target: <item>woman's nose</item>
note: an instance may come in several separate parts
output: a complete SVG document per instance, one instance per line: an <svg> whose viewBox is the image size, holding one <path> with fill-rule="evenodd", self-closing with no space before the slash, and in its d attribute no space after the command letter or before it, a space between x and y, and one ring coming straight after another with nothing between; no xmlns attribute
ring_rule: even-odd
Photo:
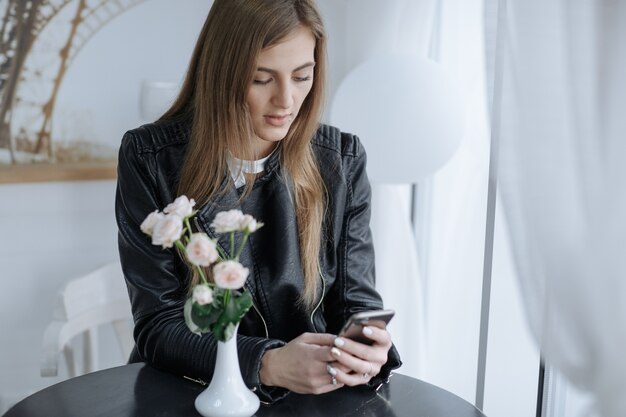
<svg viewBox="0 0 626 417"><path fill-rule="evenodd" d="M278 85L273 98L273 104L278 107L286 109L290 108L293 104L294 100L293 99L293 89L291 85L287 82L283 82Z"/></svg>

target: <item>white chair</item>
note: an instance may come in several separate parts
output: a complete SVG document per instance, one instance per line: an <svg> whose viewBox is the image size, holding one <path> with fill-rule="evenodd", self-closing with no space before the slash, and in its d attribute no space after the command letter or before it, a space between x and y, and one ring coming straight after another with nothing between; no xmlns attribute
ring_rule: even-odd
<svg viewBox="0 0 626 417"><path fill-rule="evenodd" d="M69 378L98 370L98 327L109 323L113 324L125 361L129 356L134 344L132 333L132 317L129 299L120 263L116 261L95 270L86 275L68 282L59 294L52 321L45 330L43 341L43 352L40 365L40 372L42 377L57 376L60 353L64 352ZM83 354L82 369L79 370L71 342L73 338L82 334L83 340Z"/></svg>

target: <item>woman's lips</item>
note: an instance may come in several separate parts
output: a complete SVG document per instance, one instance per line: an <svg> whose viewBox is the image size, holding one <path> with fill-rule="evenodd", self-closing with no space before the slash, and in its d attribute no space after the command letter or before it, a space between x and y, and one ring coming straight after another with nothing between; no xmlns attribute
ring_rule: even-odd
<svg viewBox="0 0 626 417"><path fill-rule="evenodd" d="M265 119L267 123L273 126L277 127L281 127L288 123L290 119L291 114L286 114L288 115L268 115L264 116Z"/></svg>

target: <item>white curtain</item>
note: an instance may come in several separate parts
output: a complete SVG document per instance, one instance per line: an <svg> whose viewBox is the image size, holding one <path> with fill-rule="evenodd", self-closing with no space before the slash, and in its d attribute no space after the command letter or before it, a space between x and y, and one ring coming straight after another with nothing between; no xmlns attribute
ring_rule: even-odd
<svg viewBox="0 0 626 417"><path fill-rule="evenodd" d="M506 26L498 35L506 37L503 52L505 57L503 89L495 92L502 98L501 125L500 189L510 230L514 255L530 326L547 362L555 366L578 388L593 395L594 408L581 414L609 417L626 417L626 2L615 0L508 0Z"/></svg>
<svg viewBox="0 0 626 417"><path fill-rule="evenodd" d="M422 199L418 204L426 213L418 229L423 253L425 293L427 324L427 339L425 367L426 380L454 393L473 404L475 398L480 316L480 304L484 248L489 148L487 104L485 96L482 25L482 0L439 0L439 25L434 43L437 61L445 68L460 88L465 104L465 133L460 148L449 163L424 183L419 184Z"/></svg>
<svg viewBox="0 0 626 417"><path fill-rule="evenodd" d="M375 246L376 262L377 287L385 302L385 307L396 309L396 316L388 328L394 342L402 356L403 364L400 373L420 378L424 378L424 357L426 344L424 298L416 244L410 220L409 200L406 192L399 186L374 185L372 199L372 218L371 225Z"/></svg>
<svg viewBox="0 0 626 417"><path fill-rule="evenodd" d="M406 187L382 184L372 174L373 190L372 228L376 249L377 285L387 304L399 313L390 326L391 331L405 362L400 372L426 379L472 402L475 388L480 296L480 284L482 277L482 245L484 230L488 142L483 83L481 0L396 0L382 2L378 0L347 0L346 5L345 47L346 55L342 57L346 72L368 59L393 53L410 53L436 60L454 81L467 108L465 131L462 144L451 162L439 172L421 180L418 185L418 210L416 235L421 245L420 259L409 219L410 205ZM385 84L383 75L374 82ZM382 103L391 108L399 102ZM406 141L411 140L411 132L406 132ZM426 146L421 152L429 152Z"/></svg>

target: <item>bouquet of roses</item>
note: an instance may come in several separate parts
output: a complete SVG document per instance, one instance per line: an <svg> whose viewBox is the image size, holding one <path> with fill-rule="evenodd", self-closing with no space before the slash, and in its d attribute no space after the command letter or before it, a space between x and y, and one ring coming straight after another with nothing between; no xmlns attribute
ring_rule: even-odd
<svg viewBox="0 0 626 417"><path fill-rule="evenodd" d="M252 299L248 290L243 287L250 271L237 261L250 235L264 225L249 215L245 215L239 210L222 211L216 215L211 225L216 234L230 233L230 256L214 241L205 233L191 231L190 220L197 214L193 209L195 201L183 195L170 204L161 212L157 210L149 214L140 226L141 230L152 238L152 244L168 248L176 247L186 258L200 279L198 284L194 286L184 308L185 321L191 331L198 334L212 332L217 340L225 342L232 337L240 321L252 305ZM209 282L202 267L212 266L213 281ZM241 245L235 249L235 233L243 233Z"/></svg>

